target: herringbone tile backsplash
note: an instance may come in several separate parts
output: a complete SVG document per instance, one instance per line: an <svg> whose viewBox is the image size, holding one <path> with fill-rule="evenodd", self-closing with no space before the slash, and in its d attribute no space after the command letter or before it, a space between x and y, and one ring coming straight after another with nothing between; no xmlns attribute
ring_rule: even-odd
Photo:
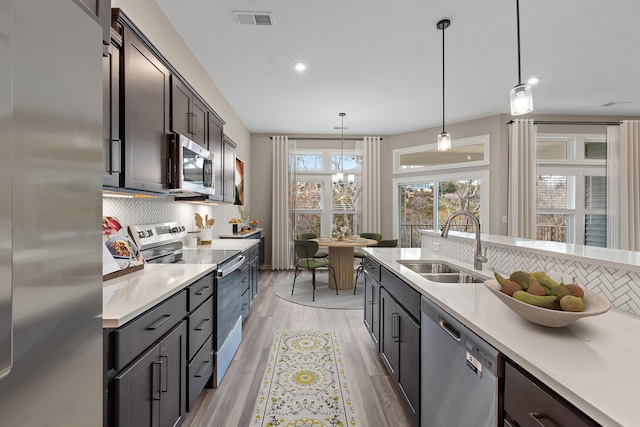
<svg viewBox="0 0 640 427"><path fill-rule="evenodd" d="M492 271L508 274L516 270L533 271L559 272L575 278L576 283L591 290L602 294L610 300L613 307L640 316L640 274L634 271L626 271L622 269L596 265L584 262L561 258L561 255L555 256L547 256L516 249L512 249L496 246L492 246L490 242L483 242L483 246L487 248L488 263L484 264L483 270ZM464 262L472 263L475 241L451 238L445 239L427 234L422 234L422 240L421 245L423 249L431 250L434 244L439 244L439 254Z"/></svg>

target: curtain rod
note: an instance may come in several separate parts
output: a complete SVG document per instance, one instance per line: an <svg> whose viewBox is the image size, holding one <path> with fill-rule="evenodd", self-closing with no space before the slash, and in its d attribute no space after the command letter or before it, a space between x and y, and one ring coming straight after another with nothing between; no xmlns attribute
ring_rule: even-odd
<svg viewBox="0 0 640 427"><path fill-rule="evenodd" d="M298 140L311 140L332 141L341 141L342 139L343 138L338 138L330 137L326 138L316 137L288 137L289 139ZM359 138L355 138L351 137L353 138L344 138L344 140L353 141L360 141L364 139L364 137ZM272 137L268 137L272 140L274 138ZM384 140L380 137L380 141Z"/></svg>
<svg viewBox="0 0 640 427"><path fill-rule="evenodd" d="M538 121L534 120L534 124L549 125L608 125L620 125L620 122L602 122L580 121ZM512 124L515 120L511 120L505 124Z"/></svg>

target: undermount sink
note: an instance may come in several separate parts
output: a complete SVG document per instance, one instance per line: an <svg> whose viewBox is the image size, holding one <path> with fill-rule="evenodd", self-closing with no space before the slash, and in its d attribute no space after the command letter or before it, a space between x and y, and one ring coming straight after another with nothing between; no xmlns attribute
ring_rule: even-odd
<svg viewBox="0 0 640 427"><path fill-rule="evenodd" d="M397 260L397 262L419 274L426 279L436 282L445 283L482 283L486 280L483 277L475 275L466 270L460 268L440 261L418 260Z"/></svg>
<svg viewBox="0 0 640 427"><path fill-rule="evenodd" d="M424 273L420 275L427 279L435 282L446 283L483 283L485 280L482 278L467 273L462 272L458 273Z"/></svg>

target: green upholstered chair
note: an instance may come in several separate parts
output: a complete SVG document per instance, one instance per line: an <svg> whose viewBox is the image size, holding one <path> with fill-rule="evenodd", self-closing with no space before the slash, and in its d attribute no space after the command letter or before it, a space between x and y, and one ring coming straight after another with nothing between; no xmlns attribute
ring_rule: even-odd
<svg viewBox="0 0 640 427"><path fill-rule="evenodd" d="M376 240L379 243L382 239L382 235L379 233L361 233L359 236L363 238ZM354 257L356 258L363 259L365 254L361 251L354 251ZM372 246L378 246L376 245L378 244L374 245Z"/></svg>
<svg viewBox="0 0 640 427"><path fill-rule="evenodd" d="M397 247L398 245L398 239L390 239L388 240L383 240L379 241L377 245L374 246L378 247Z"/></svg>
<svg viewBox="0 0 640 427"><path fill-rule="evenodd" d="M356 271L356 275L354 283L354 296L356 292L356 290L358 277L363 274L364 268L364 261L365 253L361 251L354 251L354 258L361 260ZM360 237L376 240L379 243L371 246L377 246L382 239L381 233L365 233L360 233Z"/></svg>
<svg viewBox="0 0 640 427"><path fill-rule="evenodd" d="M304 240L317 239L318 235L315 233L301 233L297 235L297 239L300 240ZM328 258L328 252L319 250L314 254L313 258L319 259L323 259L327 260Z"/></svg>
<svg viewBox="0 0 640 427"><path fill-rule="evenodd" d="M312 275L312 284L313 290L312 297L312 301L315 301L316 276L315 274L317 269L326 268L333 277L334 283L336 286L336 294L338 294L338 288L335 273L335 271L328 261L320 260L314 258L314 254L316 254L318 249L318 243L310 240L300 240L296 239L294 242L294 246L296 258L294 279L291 294L293 295L296 280L299 274L304 270L309 270Z"/></svg>

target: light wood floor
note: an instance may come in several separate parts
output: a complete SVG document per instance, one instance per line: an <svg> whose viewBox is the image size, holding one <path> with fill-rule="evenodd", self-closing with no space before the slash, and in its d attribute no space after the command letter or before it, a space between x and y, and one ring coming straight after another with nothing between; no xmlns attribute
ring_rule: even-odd
<svg viewBox="0 0 640 427"><path fill-rule="evenodd" d="M273 292L273 284L283 280L292 281L293 273L261 270L259 274L259 292L251 307L250 317L244 322L242 343L220 386L216 389L205 389L185 420L184 427L218 427L249 426L259 386L275 331L281 329L289 330L308 329L336 329L345 360L347 371L353 390L353 396L362 427L410 426L404 407L381 361L374 344L363 325L363 310L347 310L321 309L294 304L277 297ZM318 274L318 287L326 284L326 275ZM357 286L363 286L360 279Z"/></svg>

